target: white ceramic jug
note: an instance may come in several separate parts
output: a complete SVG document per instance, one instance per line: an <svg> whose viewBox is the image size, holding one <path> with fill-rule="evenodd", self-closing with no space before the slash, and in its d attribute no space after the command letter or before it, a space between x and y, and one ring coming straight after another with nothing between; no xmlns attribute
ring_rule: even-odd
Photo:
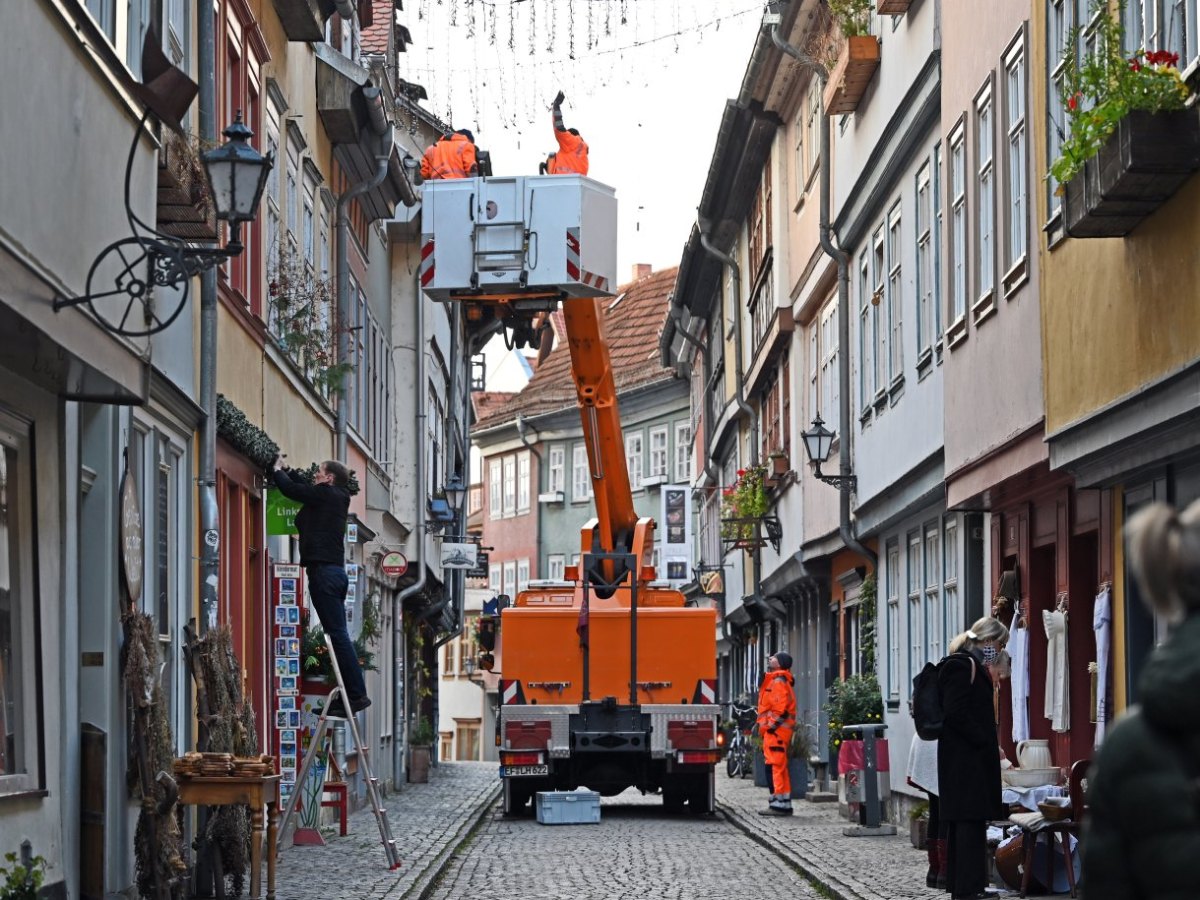
<svg viewBox="0 0 1200 900"><path fill-rule="evenodd" d="M1018 742L1016 749L1017 758L1021 769L1047 769L1052 768L1052 761L1048 740L1042 739L1031 739Z"/></svg>

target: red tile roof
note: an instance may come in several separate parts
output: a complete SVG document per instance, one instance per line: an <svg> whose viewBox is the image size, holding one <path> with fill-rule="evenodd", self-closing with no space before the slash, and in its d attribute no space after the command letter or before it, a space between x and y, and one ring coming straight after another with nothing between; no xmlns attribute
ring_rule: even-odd
<svg viewBox="0 0 1200 900"><path fill-rule="evenodd" d="M499 409L503 408L517 395L512 392L496 392L479 391L471 393L471 397L476 419L481 420L493 414Z"/></svg>
<svg viewBox="0 0 1200 900"><path fill-rule="evenodd" d="M666 319L677 272L676 267L660 271L621 287L616 298L601 301L604 309L603 324L618 392L673 379L673 372L659 363L658 338ZM477 429L492 427L514 419L517 413L531 416L576 407L576 392L571 373L570 351L563 336L523 390L501 406L492 404L487 411L476 405ZM565 328L560 317L554 324L561 337Z"/></svg>
<svg viewBox="0 0 1200 900"><path fill-rule="evenodd" d="M372 25L360 31L360 42L362 53L368 55L386 55L388 48L389 31L393 18L390 0L371 0L373 7L373 14Z"/></svg>

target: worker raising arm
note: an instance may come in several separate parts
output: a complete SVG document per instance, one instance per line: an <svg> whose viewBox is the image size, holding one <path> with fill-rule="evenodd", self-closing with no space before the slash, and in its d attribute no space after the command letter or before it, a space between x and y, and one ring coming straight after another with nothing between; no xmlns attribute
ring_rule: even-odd
<svg viewBox="0 0 1200 900"><path fill-rule="evenodd" d="M588 146L575 128L565 129L560 106L565 98L564 92L559 91L552 105L554 132L560 149L547 160L546 168L547 174L574 174L587 175L589 167L588 154Z"/></svg>

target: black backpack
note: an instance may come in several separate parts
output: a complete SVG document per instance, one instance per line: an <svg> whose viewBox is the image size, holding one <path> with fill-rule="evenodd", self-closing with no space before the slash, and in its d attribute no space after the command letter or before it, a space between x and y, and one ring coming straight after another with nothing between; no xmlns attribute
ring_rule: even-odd
<svg viewBox="0 0 1200 900"><path fill-rule="evenodd" d="M947 657L937 664L927 662L923 668L914 678L910 709L917 734L922 740L930 741L939 739L942 733L944 721L939 683L938 679L941 668L950 657ZM972 663L971 682L973 683L976 672L975 658L965 653Z"/></svg>

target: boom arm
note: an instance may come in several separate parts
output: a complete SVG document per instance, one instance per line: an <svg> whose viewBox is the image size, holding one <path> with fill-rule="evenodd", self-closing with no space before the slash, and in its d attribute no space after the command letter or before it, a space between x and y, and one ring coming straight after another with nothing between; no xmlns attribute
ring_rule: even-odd
<svg viewBox="0 0 1200 900"><path fill-rule="evenodd" d="M582 550L584 554L596 551L634 553L638 560L638 570L633 575L638 578L653 544L653 520L639 519L633 504L616 392L609 351L601 332L599 299L573 299L562 302L565 322L595 500L597 519L585 526ZM606 569L606 581L619 574Z"/></svg>

